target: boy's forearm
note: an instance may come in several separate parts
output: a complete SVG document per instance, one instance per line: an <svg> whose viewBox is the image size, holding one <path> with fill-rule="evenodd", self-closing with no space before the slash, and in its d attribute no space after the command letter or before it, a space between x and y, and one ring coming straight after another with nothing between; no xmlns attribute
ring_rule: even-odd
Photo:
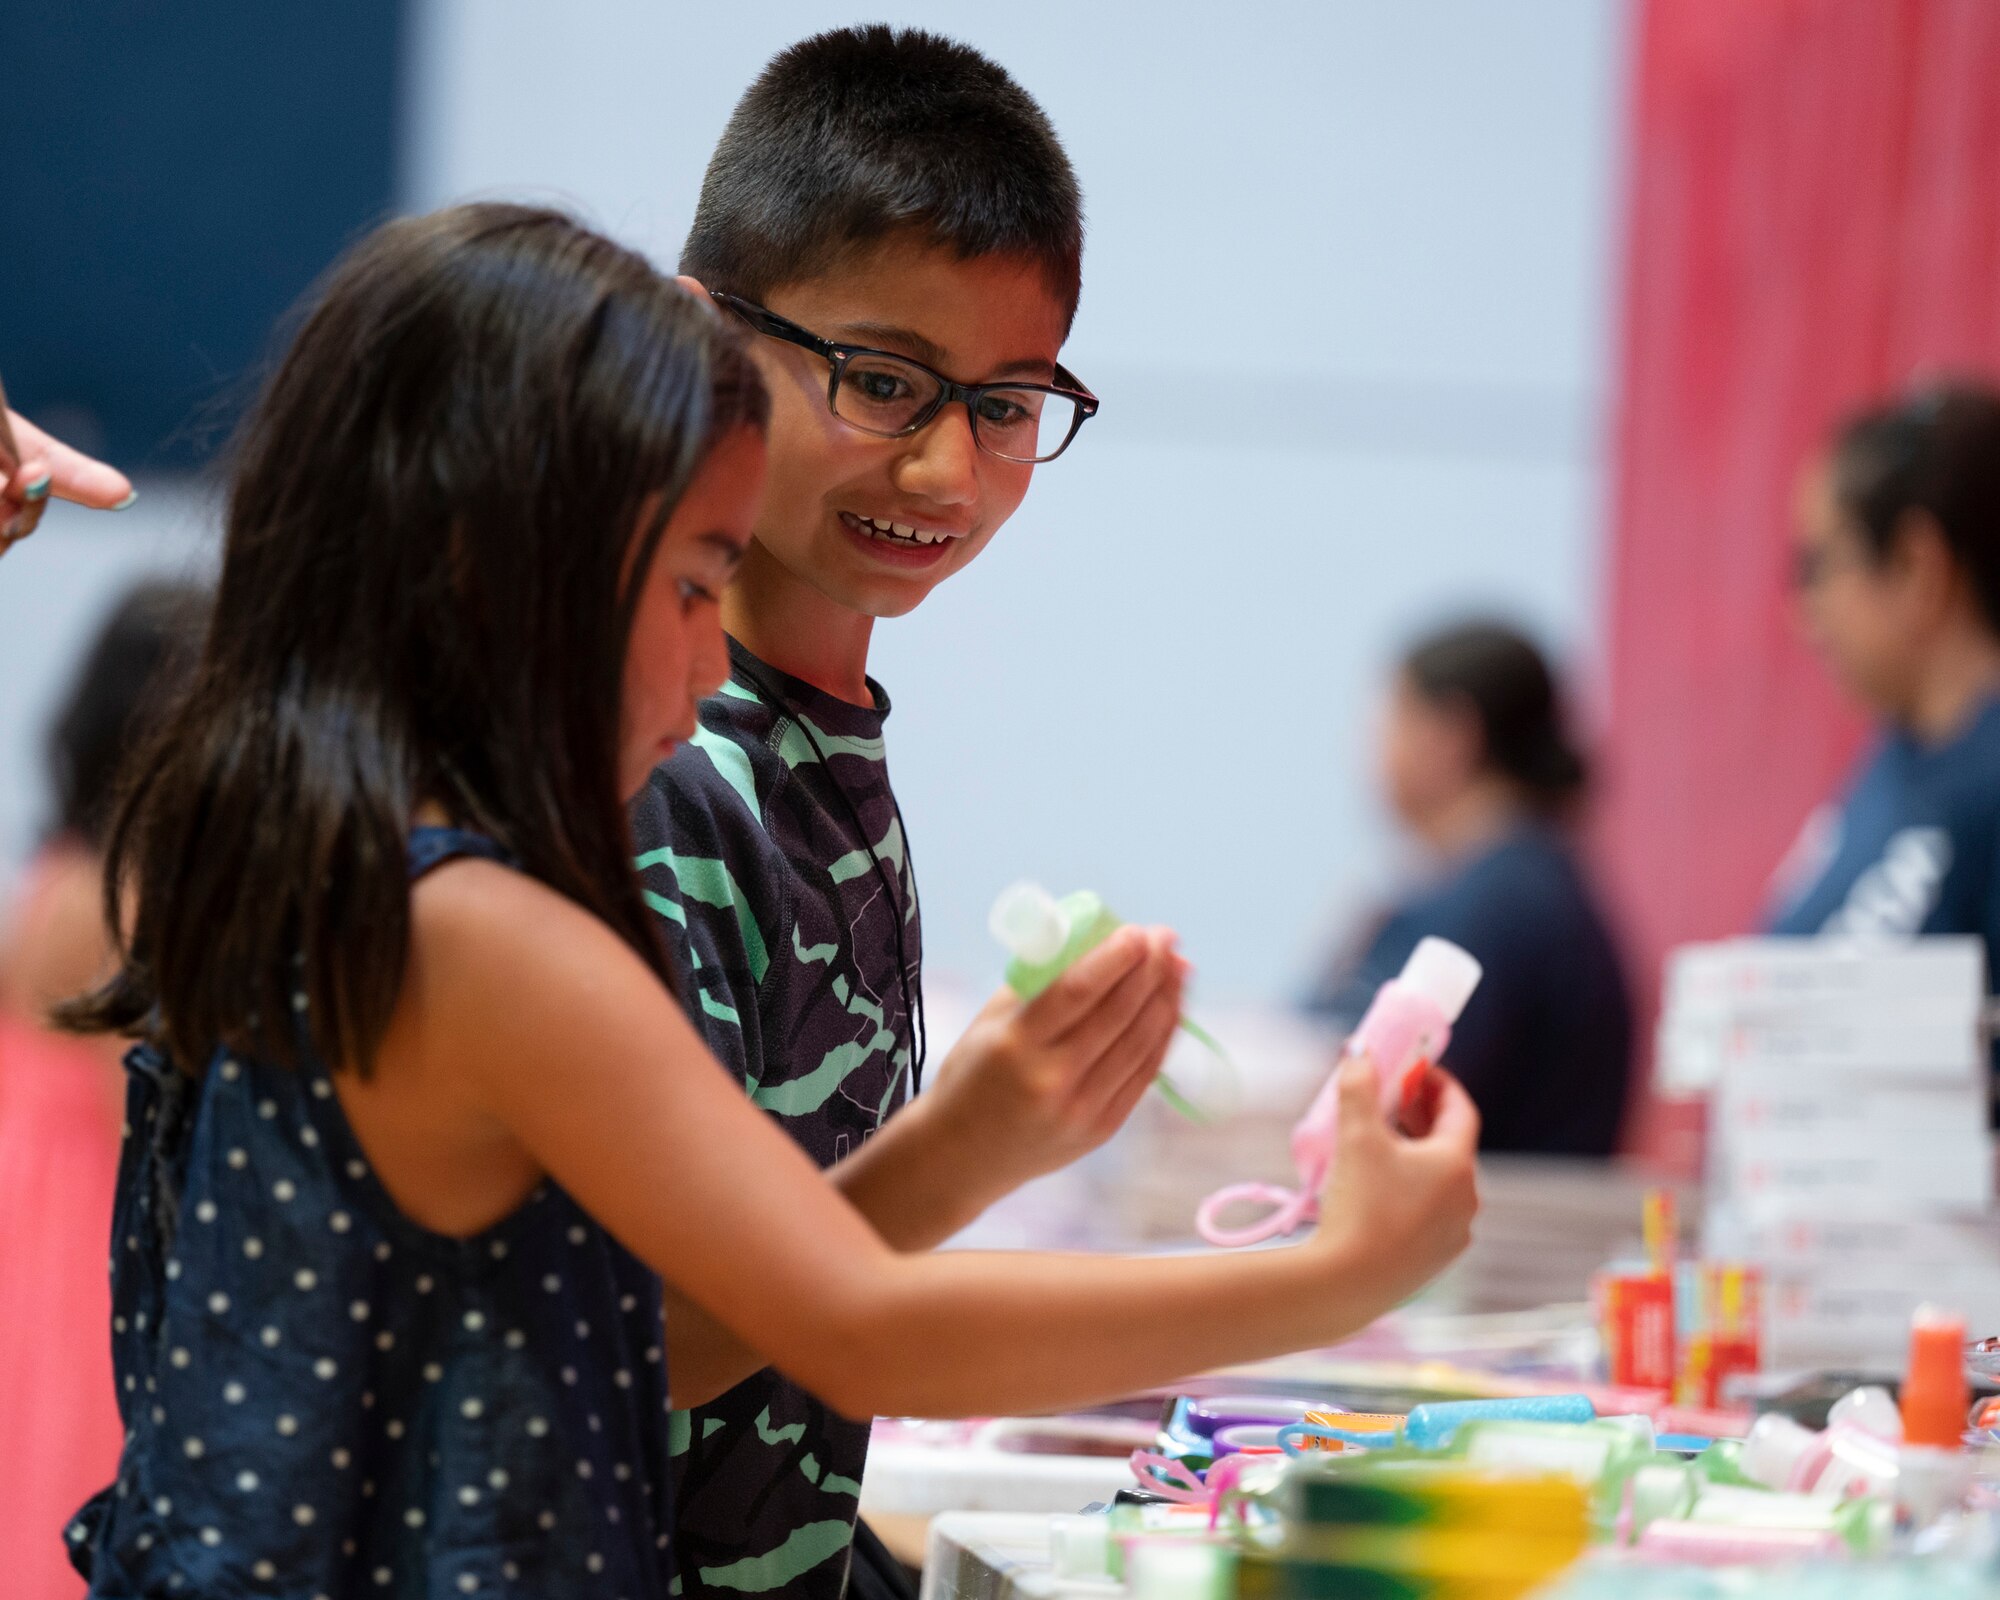
<svg viewBox="0 0 2000 1600"><path fill-rule="evenodd" d="M934 1119L925 1100L914 1101L827 1175L892 1248L905 1253L932 1249L960 1231L1005 1192L984 1181L972 1151L963 1148ZM698 1307L668 1289L666 1298L669 1369L676 1404L688 1408L707 1403L768 1364L767 1359Z"/></svg>
<svg viewBox="0 0 2000 1600"><path fill-rule="evenodd" d="M1008 1185L992 1177L980 1159L976 1144L938 1117L935 1100L919 1097L828 1173L831 1180L892 1248L904 1253L933 1249L965 1228L1008 1191Z"/></svg>

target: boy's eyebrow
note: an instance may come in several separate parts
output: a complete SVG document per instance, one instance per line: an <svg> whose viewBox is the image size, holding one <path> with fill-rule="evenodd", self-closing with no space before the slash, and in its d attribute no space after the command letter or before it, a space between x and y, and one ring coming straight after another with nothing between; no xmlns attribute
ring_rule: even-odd
<svg viewBox="0 0 2000 1600"><path fill-rule="evenodd" d="M920 332L896 325L868 322L854 322L840 325L837 332L844 336L840 342L858 342L880 347L895 348L940 371L944 370L950 359L949 352ZM1053 362L1045 358L1026 358L1002 364L994 370L993 377L1020 376L1045 381L1053 375Z"/></svg>

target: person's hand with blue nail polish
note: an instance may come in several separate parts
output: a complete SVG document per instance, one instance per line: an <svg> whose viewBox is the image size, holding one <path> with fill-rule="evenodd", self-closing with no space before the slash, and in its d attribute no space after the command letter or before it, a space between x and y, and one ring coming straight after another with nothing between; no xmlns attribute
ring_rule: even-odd
<svg viewBox="0 0 2000 1600"><path fill-rule="evenodd" d="M51 497L96 509L118 511L137 498L129 480L113 468L63 444L5 406L0 397L0 510L0 554L33 531Z"/></svg>

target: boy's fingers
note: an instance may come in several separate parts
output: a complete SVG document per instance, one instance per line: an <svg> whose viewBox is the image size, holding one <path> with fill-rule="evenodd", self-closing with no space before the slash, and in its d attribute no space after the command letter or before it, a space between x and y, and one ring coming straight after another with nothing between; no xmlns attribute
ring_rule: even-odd
<svg viewBox="0 0 2000 1600"><path fill-rule="evenodd" d="M1143 959L1103 996L1102 1000L1071 1027L1051 1041L1082 1064L1092 1064L1106 1056L1133 1025L1149 1001L1163 989L1172 991L1177 1005L1180 985L1163 944L1157 936L1148 935Z"/></svg>
<svg viewBox="0 0 2000 1600"><path fill-rule="evenodd" d="M1146 958L1147 944L1142 930L1128 927L1119 930L1106 941L1080 959L1023 1009L1022 1027L1032 1041L1047 1044L1063 1036L1102 1002L1105 996Z"/></svg>
<svg viewBox="0 0 2000 1600"><path fill-rule="evenodd" d="M1109 1132L1122 1125L1140 1098L1159 1075L1172 1040L1180 1009L1178 993L1170 990L1157 990L1128 1030L1101 1059L1091 1076L1092 1093L1103 1095L1101 1104L1089 1114Z"/></svg>

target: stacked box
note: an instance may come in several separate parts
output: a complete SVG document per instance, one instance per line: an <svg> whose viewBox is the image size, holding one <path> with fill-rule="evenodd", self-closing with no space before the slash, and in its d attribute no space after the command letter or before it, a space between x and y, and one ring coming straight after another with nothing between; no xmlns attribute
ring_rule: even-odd
<svg viewBox="0 0 2000 1600"><path fill-rule="evenodd" d="M1996 1241L1984 950L1978 939L1936 938L1872 950L1818 940L1756 939L1687 947L1670 958L1659 1046L1662 1085L1672 1092L1709 1094L1708 1250L1759 1263L1766 1269L1765 1354L1771 1366L1897 1363L1913 1309L1927 1299L1951 1305L1981 1332L2000 1330L2000 1239Z"/></svg>

